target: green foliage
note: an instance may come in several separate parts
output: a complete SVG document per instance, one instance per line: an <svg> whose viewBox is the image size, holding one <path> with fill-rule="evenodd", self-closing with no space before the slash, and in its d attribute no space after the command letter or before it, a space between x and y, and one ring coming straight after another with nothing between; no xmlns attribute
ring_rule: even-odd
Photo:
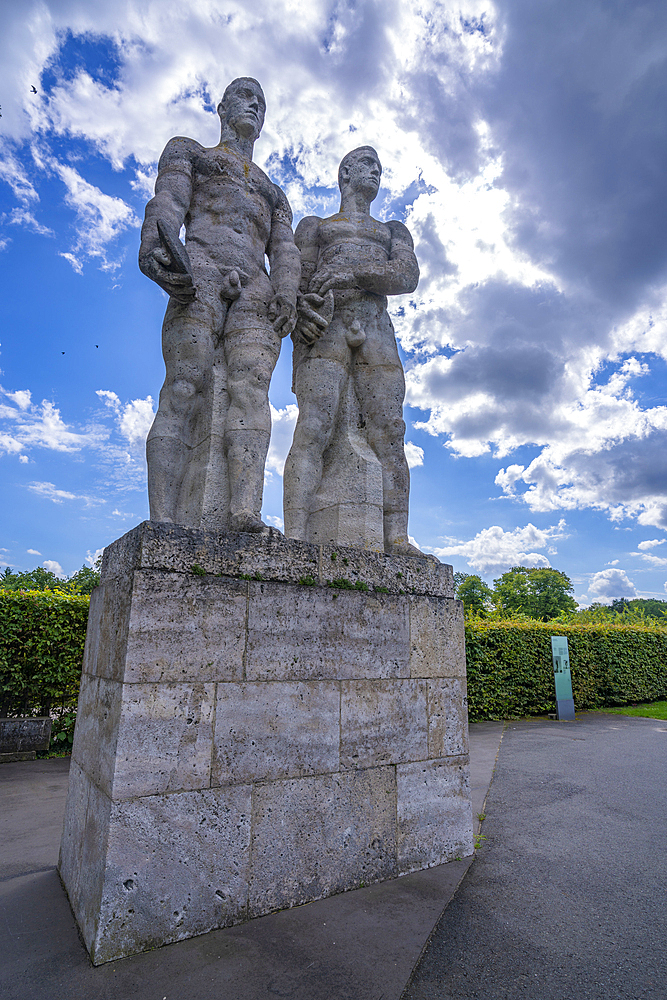
<svg viewBox="0 0 667 1000"><path fill-rule="evenodd" d="M667 700L663 700L647 704L636 704L619 708L605 708L601 710L615 714L619 714L636 717L650 718L667 721Z"/></svg>
<svg viewBox="0 0 667 1000"><path fill-rule="evenodd" d="M61 711L75 706L78 693L90 598L86 596L35 590L25 591L0 590L0 716L48 715L57 708Z"/></svg>
<svg viewBox="0 0 667 1000"><path fill-rule="evenodd" d="M337 578L328 582L328 586L339 589L365 591L369 591L369 587L367 583L360 581L353 582L344 578Z"/></svg>
<svg viewBox="0 0 667 1000"><path fill-rule="evenodd" d="M479 615L483 617L487 616L493 605L493 592L483 580L477 575L456 573L455 577L462 577L456 588L456 596L463 602L465 613Z"/></svg>
<svg viewBox="0 0 667 1000"><path fill-rule="evenodd" d="M299 584L306 586L314 586L317 582L314 577L309 574L299 578Z"/></svg>
<svg viewBox="0 0 667 1000"><path fill-rule="evenodd" d="M494 599L499 610L506 612L522 612L537 620L548 621L562 614L575 611L578 606L571 596L574 588L569 578L562 572L548 568L529 568L521 566L515 566L494 581Z"/></svg>
<svg viewBox="0 0 667 1000"><path fill-rule="evenodd" d="M206 576L206 570L198 564L193 564L191 567L191 572L195 575L202 576Z"/></svg>
<svg viewBox="0 0 667 1000"><path fill-rule="evenodd" d="M101 557L96 562L94 568L84 565L68 579L60 579L52 572L40 566L31 571L14 572L8 566L0 576L0 590L19 591L47 591L63 593L90 595L94 587L98 586L100 582L100 575Z"/></svg>
<svg viewBox="0 0 667 1000"><path fill-rule="evenodd" d="M667 630L653 623L639 624L635 623L564 621L545 623L527 619L493 619L469 618L465 624L469 715L471 721L511 718L543 714L555 710L555 697L550 636L565 635L568 640L574 701L577 711L651 701L667 696Z"/></svg>

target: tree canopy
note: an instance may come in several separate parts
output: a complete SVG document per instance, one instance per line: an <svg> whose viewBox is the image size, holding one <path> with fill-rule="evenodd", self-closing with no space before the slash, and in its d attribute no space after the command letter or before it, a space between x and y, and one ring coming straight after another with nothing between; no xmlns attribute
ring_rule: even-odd
<svg viewBox="0 0 667 1000"><path fill-rule="evenodd" d="M23 590L56 591L73 594L90 594L95 586L100 583L99 559L94 568L84 565L78 571L68 578L62 579L58 577L51 571L39 566L30 571L16 572L7 567L0 576L0 589L4 590L17 591Z"/></svg>
<svg viewBox="0 0 667 1000"><path fill-rule="evenodd" d="M520 566L515 566L494 581L494 600L498 609L507 612L521 612L537 620L548 621L563 613L575 612L577 604L571 595L574 588L566 574L552 568L531 568Z"/></svg>
<svg viewBox="0 0 667 1000"><path fill-rule="evenodd" d="M454 577L457 597L463 602L465 613L473 613L485 617L493 605L493 590L476 574L455 573Z"/></svg>

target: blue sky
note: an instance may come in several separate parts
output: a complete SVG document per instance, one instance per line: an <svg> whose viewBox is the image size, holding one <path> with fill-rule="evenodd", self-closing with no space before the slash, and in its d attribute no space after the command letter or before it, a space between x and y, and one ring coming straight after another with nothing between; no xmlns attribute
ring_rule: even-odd
<svg viewBox="0 0 667 1000"><path fill-rule="evenodd" d="M406 433L412 476L410 531L419 544L460 570L478 572L489 581L513 564L554 566L572 577L581 604L620 596L667 596L667 9L662 2L586 0L422 0L257 0L252 5L228 0L129 0L113 5L75 0L29 0L4 6L0 51L0 272L3 320L0 337L0 564L27 570L41 563L70 575L105 545L148 516L143 445L164 375L159 336L166 296L137 270L139 228L161 150L172 135L185 134L213 146L220 132L214 107L228 81L241 74L258 77L267 95L266 127L255 148L255 159L288 194L296 218L337 210L336 169L344 152L366 142L377 147L385 170L375 215L405 220L414 236L423 275L416 293L391 304L407 376ZM296 417L288 340L271 384L274 428L263 512L278 525L282 514L282 467Z"/></svg>

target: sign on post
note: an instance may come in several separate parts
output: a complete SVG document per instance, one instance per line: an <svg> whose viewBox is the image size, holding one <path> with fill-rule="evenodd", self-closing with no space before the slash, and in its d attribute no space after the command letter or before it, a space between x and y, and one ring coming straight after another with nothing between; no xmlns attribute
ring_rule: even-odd
<svg viewBox="0 0 667 1000"><path fill-rule="evenodd" d="M559 721L575 721L575 713L572 688L567 637L553 636L551 638L557 710L557 716Z"/></svg>

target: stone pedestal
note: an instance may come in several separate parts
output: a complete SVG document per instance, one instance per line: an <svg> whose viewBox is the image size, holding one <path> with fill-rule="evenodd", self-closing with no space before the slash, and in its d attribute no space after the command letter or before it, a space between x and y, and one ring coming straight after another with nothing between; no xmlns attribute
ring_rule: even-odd
<svg viewBox="0 0 667 1000"><path fill-rule="evenodd" d="M212 531L145 522L105 550L101 583L92 597L59 870L91 957L98 964L304 902L471 854L472 820L469 789L463 617L461 603L454 600L451 567L424 560L285 540L282 536L222 535Z"/></svg>

